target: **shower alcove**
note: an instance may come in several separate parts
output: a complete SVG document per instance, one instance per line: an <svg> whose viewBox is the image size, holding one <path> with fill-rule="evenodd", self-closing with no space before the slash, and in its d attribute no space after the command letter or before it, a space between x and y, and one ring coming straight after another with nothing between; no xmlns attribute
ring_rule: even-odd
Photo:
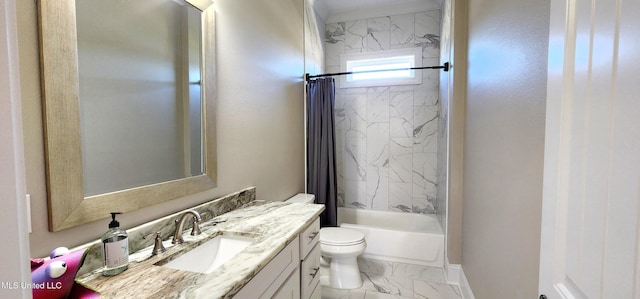
<svg viewBox="0 0 640 299"><path fill-rule="evenodd" d="M335 100L335 123L338 206L344 209L352 209L393 212L400 217L405 213L435 217L445 237L447 224L448 118L449 104L448 73L442 70L418 70L414 73L421 78L420 82L398 84L381 80L372 85L352 87L345 84L345 79L336 77ZM451 13L450 1L427 0L373 1L308 0L305 4L305 73L313 74L345 72L345 57L372 54L380 56L405 49L415 49L421 54L416 66L438 66L448 62Z"/></svg>

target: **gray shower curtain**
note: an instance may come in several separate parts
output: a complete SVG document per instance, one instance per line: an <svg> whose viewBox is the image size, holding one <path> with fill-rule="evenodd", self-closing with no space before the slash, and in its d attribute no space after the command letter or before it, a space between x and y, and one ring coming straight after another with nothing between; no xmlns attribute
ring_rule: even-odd
<svg viewBox="0 0 640 299"><path fill-rule="evenodd" d="M333 78L318 78L307 83L307 179L307 192L315 195L316 203L325 205L325 210L320 218L322 226L337 226L337 181L335 151L335 127L334 114L335 92L335 83Z"/></svg>

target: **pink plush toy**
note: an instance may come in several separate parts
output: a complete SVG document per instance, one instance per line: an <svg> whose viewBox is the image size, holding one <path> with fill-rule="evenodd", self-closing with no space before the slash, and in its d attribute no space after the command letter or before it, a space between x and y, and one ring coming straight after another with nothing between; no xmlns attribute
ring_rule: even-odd
<svg viewBox="0 0 640 299"><path fill-rule="evenodd" d="M76 274L82 265L86 256L88 249L71 252L65 247L60 247L53 250L50 255L50 259L31 259L32 283L31 287L34 299L38 299L89 298L101 298L96 292L85 287L75 282L75 278Z"/></svg>

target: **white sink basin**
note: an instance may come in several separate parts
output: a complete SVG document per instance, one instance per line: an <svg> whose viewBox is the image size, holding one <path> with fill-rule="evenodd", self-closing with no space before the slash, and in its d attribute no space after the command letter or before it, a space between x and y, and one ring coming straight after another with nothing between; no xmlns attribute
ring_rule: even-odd
<svg viewBox="0 0 640 299"><path fill-rule="evenodd" d="M255 240L247 237L220 235L204 243L166 264L162 265L163 267L207 274L210 273L239 253Z"/></svg>

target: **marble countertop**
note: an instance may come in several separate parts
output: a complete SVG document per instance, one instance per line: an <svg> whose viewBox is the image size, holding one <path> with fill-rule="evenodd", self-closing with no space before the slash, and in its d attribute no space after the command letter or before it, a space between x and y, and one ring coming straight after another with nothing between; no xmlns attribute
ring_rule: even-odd
<svg viewBox="0 0 640 299"><path fill-rule="evenodd" d="M299 203L271 202L262 205L255 205L231 211L201 224L202 233L197 236L189 236L191 225L187 226L188 230L184 232L185 244L173 245L170 240L163 242L168 251L156 256L151 256L152 245L130 255L129 269L118 275L111 277L101 276L101 268L76 279L80 283L98 291L105 298L230 298L235 294L301 232L313 222L325 208L321 205ZM202 274L193 272L176 270L158 266L178 257L183 253L220 234L246 236L254 238L255 242L210 274Z"/></svg>

